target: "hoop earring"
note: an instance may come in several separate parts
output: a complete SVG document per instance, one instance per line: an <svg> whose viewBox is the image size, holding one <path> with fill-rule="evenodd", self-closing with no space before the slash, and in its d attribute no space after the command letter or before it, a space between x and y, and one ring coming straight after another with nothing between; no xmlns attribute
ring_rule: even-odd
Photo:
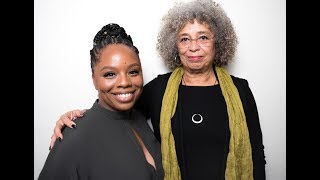
<svg viewBox="0 0 320 180"><path fill-rule="evenodd" d="M178 55L176 55L175 58L175 62L176 62L180 59Z"/></svg>

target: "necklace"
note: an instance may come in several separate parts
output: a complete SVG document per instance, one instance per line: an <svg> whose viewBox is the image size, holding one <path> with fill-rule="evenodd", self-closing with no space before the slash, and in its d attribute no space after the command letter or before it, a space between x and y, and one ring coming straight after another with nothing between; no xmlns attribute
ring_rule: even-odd
<svg viewBox="0 0 320 180"><path fill-rule="evenodd" d="M202 122L203 120L203 118L201 114L193 114L191 120L192 118L192 122L196 124L198 124ZM198 117L196 119L198 119L199 116L200 119L198 120L195 120L195 116L196 117Z"/></svg>
<svg viewBox="0 0 320 180"><path fill-rule="evenodd" d="M193 123L198 124L202 122L203 120L203 116L201 114L197 113L196 113L192 115L191 119ZM183 85L187 86L187 85L184 79L184 75L182 78ZM216 85L217 83L217 79L216 77L214 82L213 85Z"/></svg>

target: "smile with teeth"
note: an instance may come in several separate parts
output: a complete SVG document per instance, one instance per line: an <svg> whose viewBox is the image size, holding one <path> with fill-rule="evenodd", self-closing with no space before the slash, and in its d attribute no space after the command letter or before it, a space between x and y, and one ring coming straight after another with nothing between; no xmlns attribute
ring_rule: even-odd
<svg viewBox="0 0 320 180"><path fill-rule="evenodd" d="M127 102L132 101L132 100L134 97L133 93L124 93L122 94L115 94L116 99L121 102Z"/></svg>

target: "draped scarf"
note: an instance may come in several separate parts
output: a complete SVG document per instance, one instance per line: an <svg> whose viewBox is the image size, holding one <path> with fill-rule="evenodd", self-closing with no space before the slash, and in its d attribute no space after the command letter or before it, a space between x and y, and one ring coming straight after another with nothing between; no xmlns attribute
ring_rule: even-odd
<svg viewBox="0 0 320 180"><path fill-rule="evenodd" d="M224 67L215 67L220 85L221 90L226 103L229 122L230 136L229 149L226 166L225 175L225 180L253 180L253 170L252 153L249 135L244 111L238 90L234 84L230 75ZM165 174L164 180L181 180L181 175L176 153L175 143L171 128L171 119L175 113L178 99L178 91L181 80L185 70L179 65L172 73L169 78L163 98L160 117L160 127L161 143L162 161Z"/></svg>

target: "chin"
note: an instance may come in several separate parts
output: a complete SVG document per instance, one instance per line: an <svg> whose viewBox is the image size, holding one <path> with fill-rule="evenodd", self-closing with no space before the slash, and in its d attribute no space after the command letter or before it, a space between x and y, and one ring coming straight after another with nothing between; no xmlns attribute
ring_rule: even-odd
<svg viewBox="0 0 320 180"><path fill-rule="evenodd" d="M189 68L193 71L197 71L203 69L203 66L190 66Z"/></svg>
<svg viewBox="0 0 320 180"><path fill-rule="evenodd" d="M133 104L126 104L124 105L120 105L115 107L116 110L117 108L117 111L127 111L133 108Z"/></svg>

